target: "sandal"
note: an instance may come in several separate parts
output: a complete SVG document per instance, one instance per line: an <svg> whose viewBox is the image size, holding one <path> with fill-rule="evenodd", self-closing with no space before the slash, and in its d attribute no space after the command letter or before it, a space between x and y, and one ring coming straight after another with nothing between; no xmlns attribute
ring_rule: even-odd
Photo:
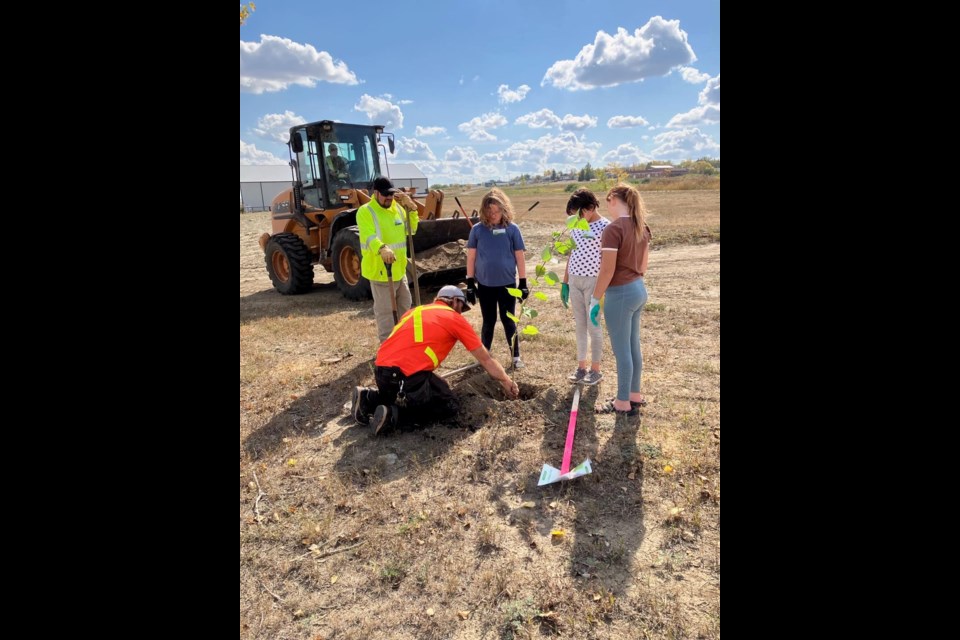
<svg viewBox="0 0 960 640"><path fill-rule="evenodd" d="M639 413L637 407L631 405L631 410L623 410L617 409L613 403L613 400L608 400L601 404L597 404L595 407L595 413L600 414L616 413L618 415L623 415L629 417L637 416Z"/></svg>
<svg viewBox="0 0 960 640"><path fill-rule="evenodd" d="M648 402L646 399L639 401L630 401L631 405L634 409L647 406ZM608 402L612 403L615 399L615 397L608 398Z"/></svg>

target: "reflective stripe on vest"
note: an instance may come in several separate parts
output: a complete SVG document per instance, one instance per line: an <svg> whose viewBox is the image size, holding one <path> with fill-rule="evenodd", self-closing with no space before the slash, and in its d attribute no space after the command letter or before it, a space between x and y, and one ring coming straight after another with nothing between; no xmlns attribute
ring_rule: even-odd
<svg viewBox="0 0 960 640"><path fill-rule="evenodd" d="M370 213L374 223L375 229L375 234L365 239L364 244L365 248L369 249L371 241L375 237L379 239L383 242L383 236L378 217L369 203L365 206ZM404 242L390 243L392 244L383 243L394 251L395 253L400 250L406 251L407 244L405 240Z"/></svg>
<svg viewBox="0 0 960 640"><path fill-rule="evenodd" d="M416 307L411 314L402 319L394 328L390 335L391 338L412 316L414 323L414 344L423 343L423 330L422 311L425 309L435 309L456 312L453 308L441 303ZM440 363L435 353L429 345L423 350L433 363L434 369L438 367Z"/></svg>

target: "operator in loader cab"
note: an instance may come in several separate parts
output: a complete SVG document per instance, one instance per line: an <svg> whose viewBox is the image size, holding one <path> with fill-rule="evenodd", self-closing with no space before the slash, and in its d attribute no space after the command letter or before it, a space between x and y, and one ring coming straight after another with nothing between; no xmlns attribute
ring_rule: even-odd
<svg viewBox="0 0 960 640"><path fill-rule="evenodd" d="M518 386L486 349L472 327L461 314L471 308L462 290L453 284L440 289L434 303L416 307L404 315L378 350L375 375L377 388L354 387L351 411L357 423L371 425L375 435L387 428L415 423L421 425L450 417L458 411L459 403L446 381L434 373L459 340L491 376L499 382L507 397L515 399L519 396Z"/></svg>
<svg viewBox="0 0 960 640"><path fill-rule="evenodd" d="M377 325L378 338L381 343L389 336L394 325L392 296L395 296L398 318L406 313L413 304L406 276L407 248L404 215L408 218L411 234L416 234L419 218L417 206L408 195L395 187L388 178L380 177L373 182L372 200L357 210L356 219L359 231L362 256L361 275L369 280L374 303L374 313ZM392 286L394 293L389 292Z"/></svg>
<svg viewBox="0 0 960 640"><path fill-rule="evenodd" d="M328 146L328 154L326 161L328 172L332 182L345 180L349 177L347 164L343 157L339 157L339 150L336 144L332 143Z"/></svg>

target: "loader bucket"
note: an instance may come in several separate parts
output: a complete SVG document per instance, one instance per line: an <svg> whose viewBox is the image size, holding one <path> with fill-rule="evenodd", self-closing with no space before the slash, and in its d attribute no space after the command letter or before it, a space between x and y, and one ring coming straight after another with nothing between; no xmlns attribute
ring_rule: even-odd
<svg viewBox="0 0 960 640"><path fill-rule="evenodd" d="M414 235L414 249L418 254L436 246L455 241L468 239L470 230L470 223L464 218L443 218L434 220L420 220L417 231Z"/></svg>
<svg viewBox="0 0 960 640"><path fill-rule="evenodd" d="M417 233L413 236L417 271L419 283L425 286L450 284L465 277L466 271L466 241L469 236L470 223L464 218L448 218L435 220L423 220L419 222ZM412 265L408 263L408 279L412 280Z"/></svg>

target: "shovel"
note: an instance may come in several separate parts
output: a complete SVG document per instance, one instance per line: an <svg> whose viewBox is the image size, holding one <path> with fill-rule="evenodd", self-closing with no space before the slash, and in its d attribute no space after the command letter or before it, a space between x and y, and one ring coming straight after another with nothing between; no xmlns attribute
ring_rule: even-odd
<svg viewBox="0 0 960 640"><path fill-rule="evenodd" d="M403 218L406 231L407 240L407 244L414 285L415 306L421 306L421 302L420 293L413 241L408 215L404 213Z"/></svg>
<svg viewBox="0 0 960 640"><path fill-rule="evenodd" d="M473 369L481 365L477 362L442 374L439 377L444 379L454 375L460 373Z"/></svg>
<svg viewBox="0 0 960 640"><path fill-rule="evenodd" d="M392 265L385 265L387 272L387 279L389 287L394 322L394 326L399 323L398 309L392 273Z"/></svg>
<svg viewBox="0 0 960 640"><path fill-rule="evenodd" d="M592 473L591 464L589 458L579 465L571 470L570 467L577 415L581 390L581 386L577 385L574 396L571 410L561 468L559 470L547 464L543 465L538 485L541 486L564 480L571 480Z"/></svg>
<svg viewBox="0 0 960 640"><path fill-rule="evenodd" d="M468 215L457 197L454 197L455 200L460 209L471 228L473 227L473 223L471 218ZM456 211L454 216L456 218Z"/></svg>

